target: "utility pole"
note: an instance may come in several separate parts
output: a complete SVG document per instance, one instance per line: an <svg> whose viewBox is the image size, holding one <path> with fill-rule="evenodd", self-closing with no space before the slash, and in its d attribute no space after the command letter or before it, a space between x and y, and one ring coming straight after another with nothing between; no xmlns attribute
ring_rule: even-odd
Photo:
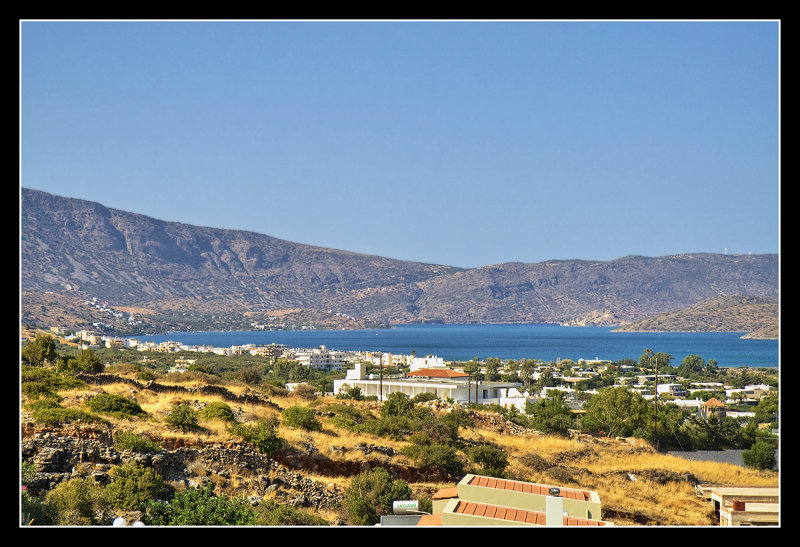
<svg viewBox="0 0 800 547"><path fill-rule="evenodd" d="M654 430L653 437L656 444L656 449L658 449L657 432L657 410L658 388L658 356L656 353L655 370L655 379L654 383L655 387L654 398Z"/></svg>

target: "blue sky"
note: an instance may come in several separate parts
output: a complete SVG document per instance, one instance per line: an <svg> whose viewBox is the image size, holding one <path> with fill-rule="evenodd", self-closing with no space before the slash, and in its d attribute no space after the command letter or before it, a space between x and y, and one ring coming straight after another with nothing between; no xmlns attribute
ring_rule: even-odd
<svg viewBox="0 0 800 547"><path fill-rule="evenodd" d="M779 251L780 148L779 121L779 23L775 21L422 21L190 21L133 22L22 21L20 36L20 186L92 201L168 221L252 231L297 242L409 260L469 267L516 261L537 262L554 259L610 260L632 254L651 256L693 252L774 253Z"/></svg>

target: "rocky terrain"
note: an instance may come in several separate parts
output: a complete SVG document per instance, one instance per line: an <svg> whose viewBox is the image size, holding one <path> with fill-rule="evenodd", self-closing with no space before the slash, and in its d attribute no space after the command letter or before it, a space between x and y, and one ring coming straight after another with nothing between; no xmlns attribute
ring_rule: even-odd
<svg viewBox="0 0 800 547"><path fill-rule="evenodd" d="M97 203L61 197L34 190L21 189L21 283L24 294L48 293L103 300L113 307L137 307L173 317L194 313L218 316L250 317L257 321L274 310L311 310L315 313L341 313L360 321L394 323L415 322L480 323L503 322L567 322L605 316L623 322L682 309L711 297L736 294L778 299L778 255L689 254L660 257L629 256L610 261L556 260L532 264L508 263L468 269L406 261L304 245L250 232L202 227L164 221L105 207ZM35 307L23 310L35 323L40 317Z"/></svg>
<svg viewBox="0 0 800 547"><path fill-rule="evenodd" d="M657 315L621 326L617 331L671 331L694 332L746 332L749 338L778 338L779 317L778 300L774 299L733 295L706 299L684 310Z"/></svg>

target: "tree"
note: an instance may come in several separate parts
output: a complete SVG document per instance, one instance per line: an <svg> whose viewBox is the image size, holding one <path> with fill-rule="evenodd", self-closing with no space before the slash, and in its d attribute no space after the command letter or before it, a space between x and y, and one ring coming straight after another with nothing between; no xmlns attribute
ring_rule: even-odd
<svg viewBox="0 0 800 547"><path fill-rule="evenodd" d="M80 351L77 357L77 365L80 371L90 373L98 373L103 372L104 368L103 364L91 348L87 348Z"/></svg>
<svg viewBox="0 0 800 547"><path fill-rule="evenodd" d="M485 377L486 381L496 381L500 378L499 369L500 364L500 360L495 357L491 357L486 360L486 368Z"/></svg>
<svg viewBox="0 0 800 547"><path fill-rule="evenodd" d="M32 366L42 366L46 363L54 363L58 357L55 350L56 342L52 336L45 334L38 334L33 341L29 341L23 348L21 352L21 356L23 360Z"/></svg>
<svg viewBox="0 0 800 547"><path fill-rule="evenodd" d="M371 526L378 523L381 515L389 515L392 511L392 502L399 500L411 499L412 494L411 489L403 479L394 480L384 468L376 468L368 472L364 472L354 477L350 482L344 493L344 505L354 524Z"/></svg>
<svg viewBox="0 0 800 547"><path fill-rule="evenodd" d="M695 377L702 374L705 369L705 361L698 355L687 355L681 362L681 363L677 368L676 373L680 376L687 378Z"/></svg>
<svg viewBox="0 0 800 547"><path fill-rule="evenodd" d="M613 387L600 390L597 395L590 398L585 405L586 412L582 421L583 426L590 430L607 432L611 436L629 436L638 429L642 430L646 427L647 410L648 406L640 394L623 387Z"/></svg>
<svg viewBox="0 0 800 547"><path fill-rule="evenodd" d="M643 353L639 360L639 367L643 369L655 369L657 363L660 370L665 372L671 367L671 363L674 358L673 356L667 353L656 353L651 349L647 348Z"/></svg>
<svg viewBox="0 0 800 547"><path fill-rule="evenodd" d="M547 399L539 399L533 402L526 402L526 415L523 419L526 426L544 433L553 433L566 434L567 430L575 426L575 419L570 409L565 405L563 393L556 391L552 391Z"/></svg>

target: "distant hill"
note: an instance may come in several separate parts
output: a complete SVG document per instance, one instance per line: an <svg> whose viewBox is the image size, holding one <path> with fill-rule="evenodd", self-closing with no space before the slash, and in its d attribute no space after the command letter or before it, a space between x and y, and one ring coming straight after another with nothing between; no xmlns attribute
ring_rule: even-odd
<svg viewBox="0 0 800 547"><path fill-rule="evenodd" d="M778 338L778 300L774 299L736 295L729 295L706 299L685 309L657 315L627 324L617 329L619 331L670 331L693 332L746 332L750 338Z"/></svg>
<svg viewBox="0 0 800 547"><path fill-rule="evenodd" d="M140 307L159 313L184 314L189 313L226 314L259 318L275 310L310 310L345 314L359 321L477 323L506 322L568 322L589 316L610 318L621 323L681 309L711 297L736 294L778 299L778 255L689 254L661 257L630 256L610 261L556 260L532 264L508 263L469 269L393 259L295 243L252 232L203 227L159 220L87 201L57 196L35 190L21 189L21 281L22 291L97 298L117 307Z"/></svg>

